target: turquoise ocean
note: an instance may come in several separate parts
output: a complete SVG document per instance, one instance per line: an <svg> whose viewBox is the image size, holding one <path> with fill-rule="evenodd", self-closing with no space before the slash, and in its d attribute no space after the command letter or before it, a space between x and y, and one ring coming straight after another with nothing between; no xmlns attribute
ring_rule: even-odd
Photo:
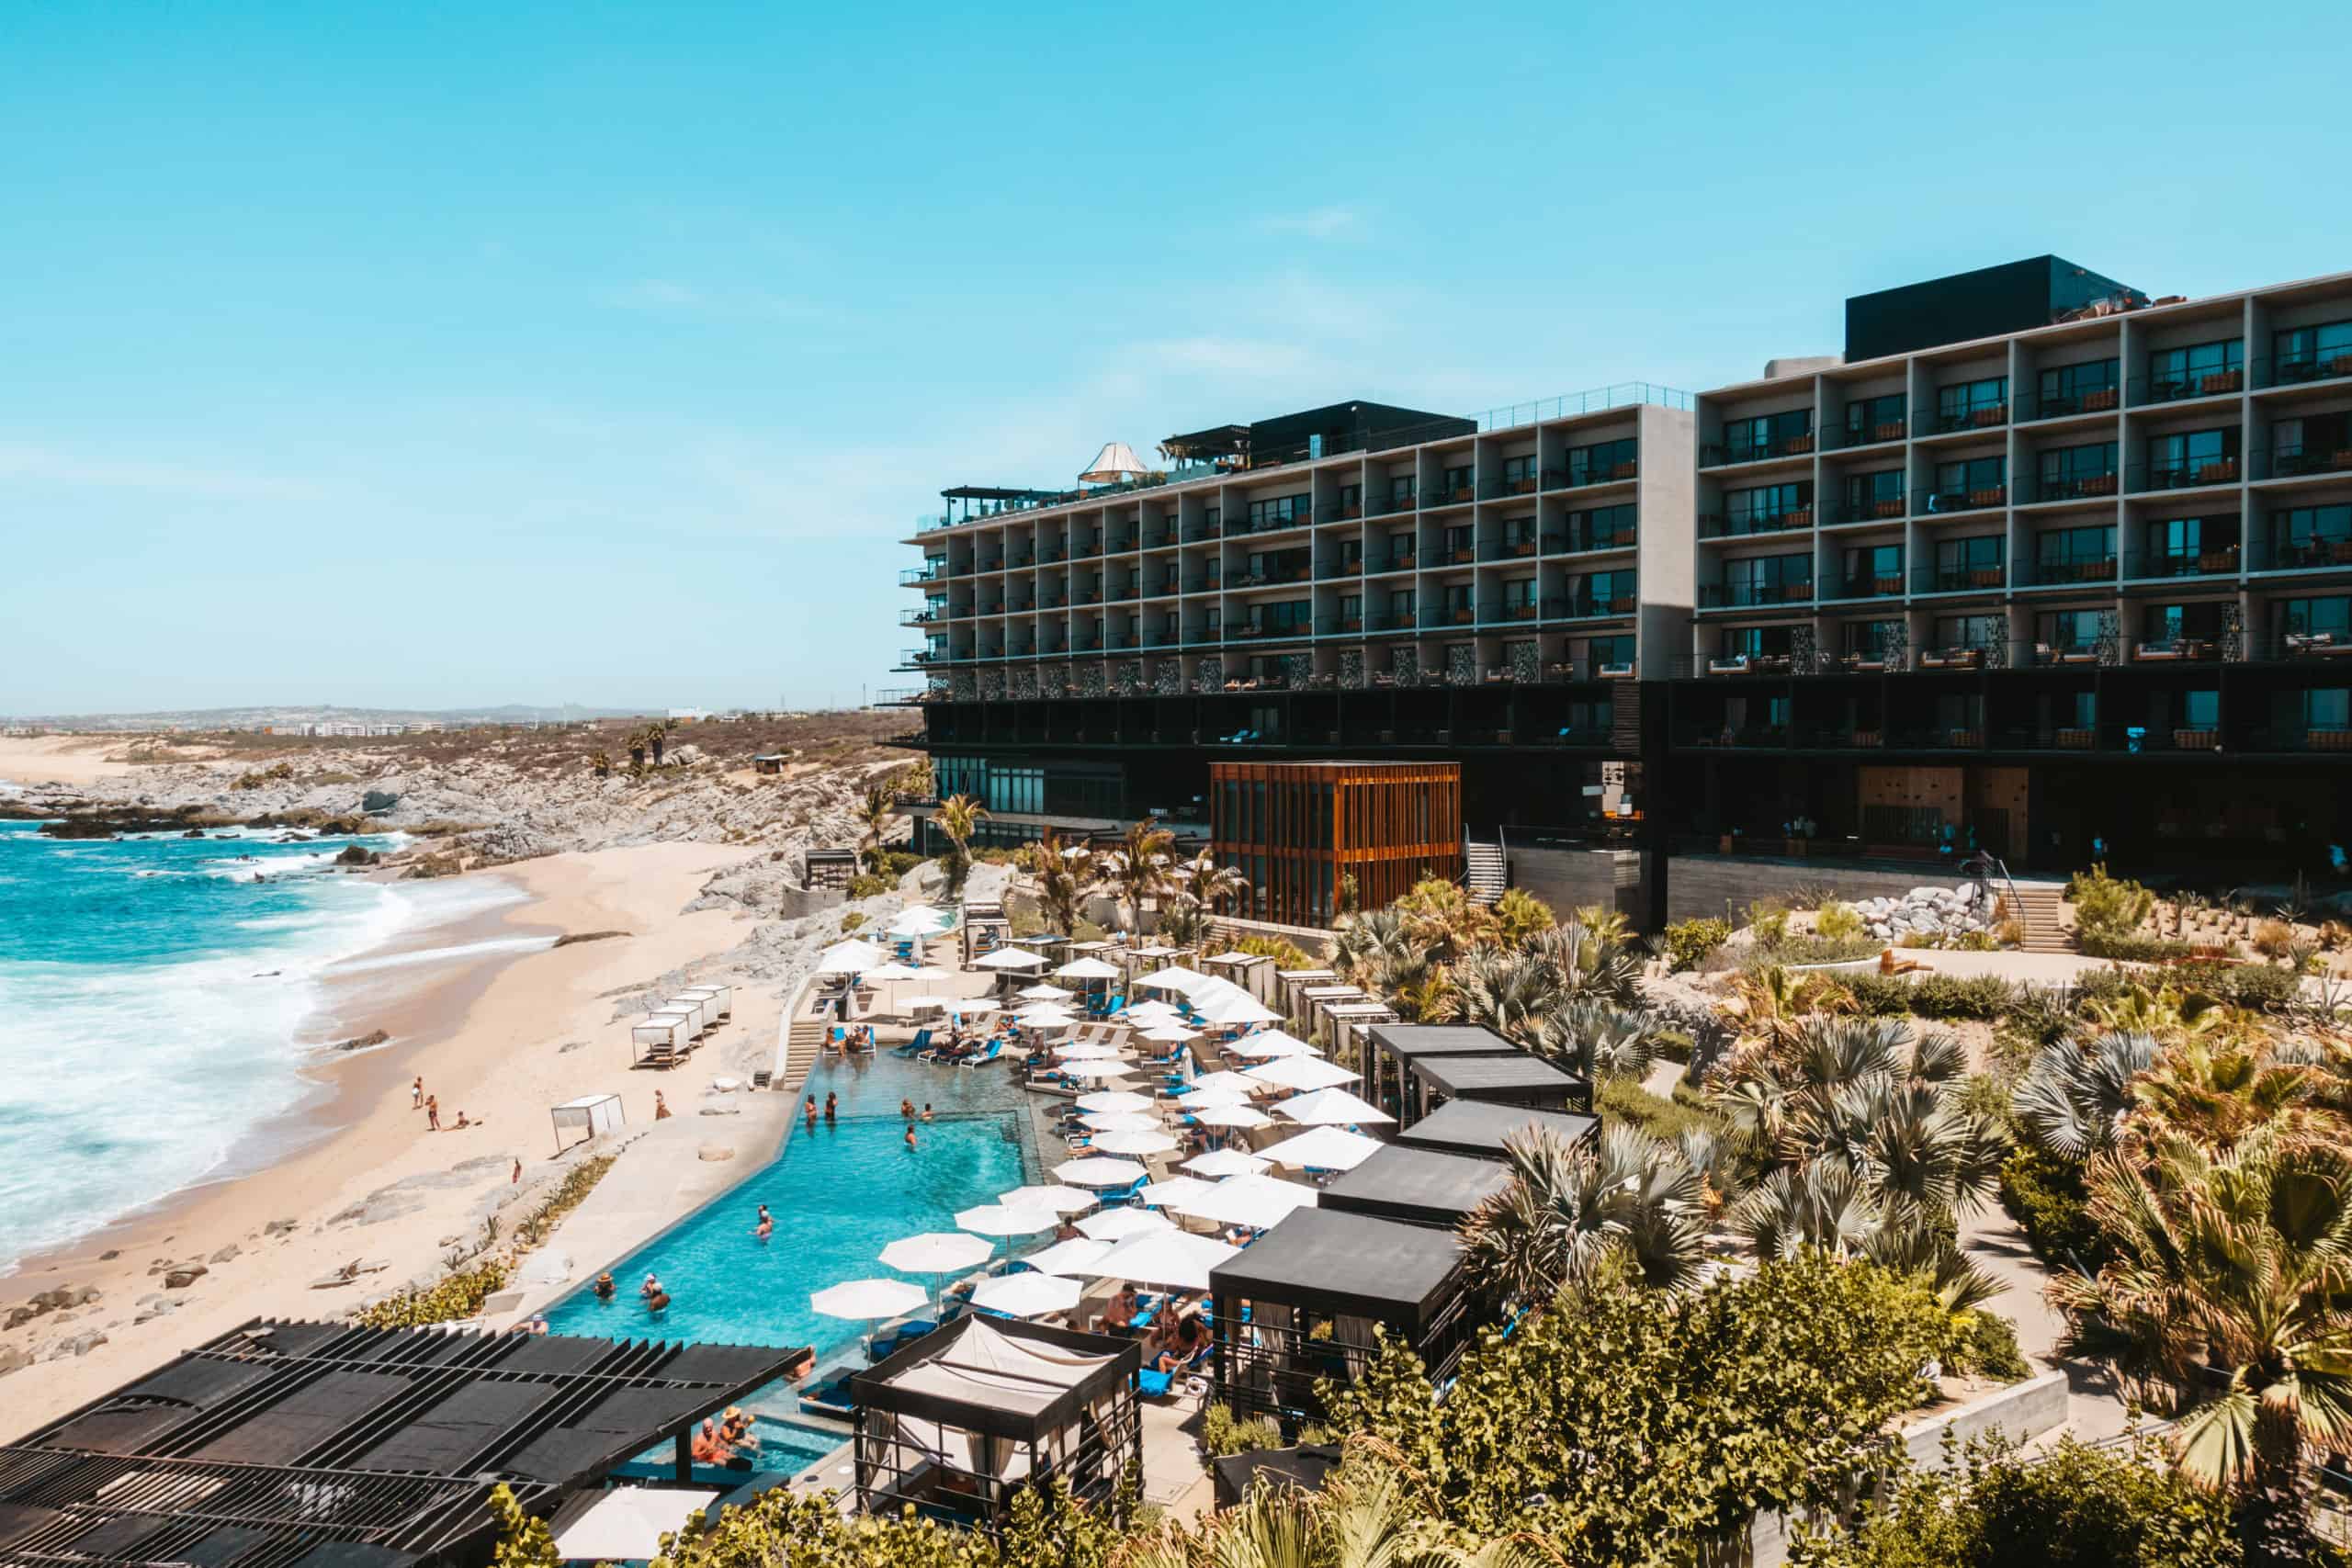
<svg viewBox="0 0 2352 1568"><path fill-rule="evenodd" d="M42 838L32 822L0 821L0 1270L11 1268L28 1252L70 1241L152 1201L268 1157L260 1134L322 1092L301 1071L319 1045L327 983L340 971L376 968L402 959L360 959L409 927L450 916L449 897L334 872L329 863L349 842L384 848L390 837L279 844L263 831L197 840L162 834L96 841Z"/></svg>

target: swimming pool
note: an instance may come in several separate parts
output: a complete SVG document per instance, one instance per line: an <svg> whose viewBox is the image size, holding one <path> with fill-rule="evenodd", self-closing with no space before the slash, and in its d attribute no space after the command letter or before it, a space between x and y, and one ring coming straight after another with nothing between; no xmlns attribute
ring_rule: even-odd
<svg viewBox="0 0 2352 1568"><path fill-rule="evenodd" d="M611 1267L619 1287L614 1302L599 1301L591 1289L577 1289L548 1310L554 1333L815 1348L820 1366L858 1344L867 1326L814 1314L810 1293L853 1278L892 1277L928 1286L944 1281L895 1274L877 1256L891 1242L923 1230L954 1230L954 1213L1036 1177L1031 1112L1014 1073L1000 1066L962 1069L899 1060L885 1055L819 1064L806 1088L821 1103L829 1092L840 1095L840 1120L810 1129L797 1122L777 1159ZM900 1099L933 1106L935 1120L917 1127L917 1148L904 1147ZM648 1271L658 1275L673 1300L664 1313L650 1313L637 1290ZM764 1245L754 1237L757 1207L763 1202L775 1217L775 1235Z"/></svg>

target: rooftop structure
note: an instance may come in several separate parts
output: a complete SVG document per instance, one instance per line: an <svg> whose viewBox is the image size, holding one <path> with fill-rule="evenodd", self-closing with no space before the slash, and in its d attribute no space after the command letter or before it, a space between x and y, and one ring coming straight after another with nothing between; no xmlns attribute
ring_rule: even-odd
<svg viewBox="0 0 2352 1568"><path fill-rule="evenodd" d="M1846 303L1846 359L1872 359L1953 343L2026 331L2086 313L2114 313L2147 306L2149 298L2139 290L2050 254L1849 298Z"/></svg>
<svg viewBox="0 0 2352 1568"><path fill-rule="evenodd" d="M409 1563L487 1562L493 1520L486 1503L493 1483L507 1483L526 1509L544 1517L570 1494L652 1445L677 1442L683 1480L685 1436L700 1419L784 1375L808 1353L770 1348L364 1328L335 1323L257 1320L194 1349L146 1376L0 1449L0 1561L30 1564L202 1564L206 1568L402 1568Z"/></svg>
<svg viewBox="0 0 2352 1568"><path fill-rule="evenodd" d="M1507 1140L1532 1128L1549 1129L1572 1145L1598 1138L1600 1122L1595 1116L1461 1100L1445 1104L1398 1133L1396 1139L1400 1145L1491 1158L1503 1156Z"/></svg>
<svg viewBox="0 0 2352 1568"><path fill-rule="evenodd" d="M1484 1200L1510 1185L1509 1169L1497 1159L1483 1156L1461 1155L1392 1144L1322 1187L1318 1204L1323 1210L1359 1213L1453 1230Z"/></svg>

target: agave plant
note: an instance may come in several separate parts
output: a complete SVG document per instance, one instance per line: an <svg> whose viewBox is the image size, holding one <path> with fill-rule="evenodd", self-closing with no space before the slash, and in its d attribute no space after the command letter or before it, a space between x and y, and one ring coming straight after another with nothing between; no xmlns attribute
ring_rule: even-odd
<svg viewBox="0 0 2352 1568"><path fill-rule="evenodd" d="M1656 1059L1660 1026L1654 1015L1596 1002L1564 1001L1536 1018L1527 1042L1533 1050L1589 1080L1623 1077L1637 1079L1645 1077Z"/></svg>
<svg viewBox="0 0 2352 1568"><path fill-rule="evenodd" d="M1402 914L1388 907L1344 916L1334 925L1331 953L1332 968L1351 983L1372 989L1379 967L1391 962L1420 954L1421 950L1414 939Z"/></svg>
<svg viewBox="0 0 2352 1568"><path fill-rule="evenodd" d="M1504 1144L1510 1185L1485 1200L1463 1223L1467 1263L1473 1276L1521 1302L1537 1305L1549 1301L1563 1286L1589 1280L1606 1258L1623 1255L1652 1285L1679 1289L1693 1281L1703 1260L1704 1229L1697 1215L1701 1179L1676 1147L1631 1126L1616 1124L1605 1128L1597 1149L1574 1145L1548 1129L1532 1129Z"/></svg>

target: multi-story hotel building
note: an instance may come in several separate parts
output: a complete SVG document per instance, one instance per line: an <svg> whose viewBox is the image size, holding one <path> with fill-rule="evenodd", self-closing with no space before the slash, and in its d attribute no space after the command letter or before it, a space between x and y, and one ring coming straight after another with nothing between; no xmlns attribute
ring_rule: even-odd
<svg viewBox="0 0 2352 1568"><path fill-rule="evenodd" d="M1164 474L1113 456L1066 492L958 489L916 536L914 690L941 789L982 797L1001 837L1101 829L1153 811L1206 833L1211 761L1340 758L1458 762L1464 827L1606 836L1635 815L1655 832L1773 847L1796 826L1822 847L1906 853L1974 842L2022 865L2078 865L2099 839L2120 863L2316 868L2352 830L2352 274L2202 299L2158 301L2049 257L1849 301L1849 355L1695 396L1642 384L1468 420L1360 403L1169 439Z"/></svg>

